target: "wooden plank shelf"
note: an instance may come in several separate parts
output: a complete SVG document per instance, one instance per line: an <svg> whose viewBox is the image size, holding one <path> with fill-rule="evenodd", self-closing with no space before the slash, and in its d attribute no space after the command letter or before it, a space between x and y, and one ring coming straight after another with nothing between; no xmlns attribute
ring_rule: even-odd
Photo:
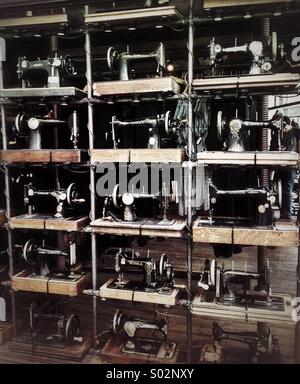
<svg viewBox="0 0 300 384"><path fill-rule="evenodd" d="M186 86L186 82L178 78L170 76L171 77L153 78L141 79L124 81L124 80L97 82L93 84L94 92L94 96L102 97L109 96L115 96L126 95L158 93L169 94L179 94L184 86Z"/></svg>
<svg viewBox="0 0 300 384"><path fill-rule="evenodd" d="M126 10L109 12L87 14L85 17L85 24L104 23L122 23L130 21L131 23L133 20L138 21L144 22L154 21L158 19L165 18L169 21L171 19L179 19L181 16L176 7L174 6L168 6L164 7L158 7Z"/></svg>
<svg viewBox="0 0 300 384"><path fill-rule="evenodd" d="M88 158L87 150L64 149L48 150L36 150L19 149L15 150L4 150L0 151L0 162L9 163L77 163L85 162Z"/></svg>
<svg viewBox="0 0 300 384"><path fill-rule="evenodd" d="M157 222L152 221L145 219L138 220L134 222L119 222L112 220L98 219L90 223L89 231L93 233L102 234L121 235L136 236L163 237L164 238L181 238L184 233L186 225L186 221L179 220L167 225L161 221L157 220Z"/></svg>
<svg viewBox="0 0 300 384"><path fill-rule="evenodd" d="M112 299L146 303L153 304L169 306L175 306L177 302L180 289L174 288L170 295L157 293L158 292L149 292L136 290L126 289L121 289L109 288L109 286L116 280L113 278L100 287L100 297L103 299Z"/></svg>
<svg viewBox="0 0 300 384"><path fill-rule="evenodd" d="M76 216L60 219L54 217L50 215L42 215L38 214L28 215L27 214L23 215L17 216L10 219L10 227L13 229L31 229L48 230L52 230L72 232L76 232L81 230L88 225L90 219L86 216L80 217Z"/></svg>
<svg viewBox="0 0 300 384"><path fill-rule="evenodd" d="M2 345L6 343L12 339L13 335L13 326L11 323L5 322L0 322L0 345Z"/></svg>
<svg viewBox="0 0 300 384"><path fill-rule="evenodd" d="M249 93L254 92L262 92L266 94L283 93L281 94L292 93L296 93L296 87L300 80L300 75L291 73L277 73L279 74L253 75L230 76L226 77L214 77L199 79L195 79L193 82L194 91L200 93L212 91L212 92L225 93L228 91L245 90L249 91Z"/></svg>
<svg viewBox="0 0 300 384"><path fill-rule="evenodd" d="M75 87L58 87L54 88L22 88L0 89L0 98L37 98L54 97L52 98L59 97L63 97L82 98L87 96L86 92Z"/></svg>
<svg viewBox="0 0 300 384"><path fill-rule="evenodd" d="M250 151L244 152L229 152L209 151L204 152L199 152L197 155L198 163L206 165L220 165L255 166L274 166L278 167L285 166L298 167L299 155L295 152L284 152L286 151L278 152L273 151L263 152L259 151L251 152Z"/></svg>
<svg viewBox="0 0 300 384"><path fill-rule="evenodd" d="M295 224L283 223L280 222L276 223L272 229L257 227L234 227L216 226L205 223L205 226L201 222L201 218L195 221L193 228L193 241L197 243L226 244L262 246L289 247L298 247L299 243L299 229Z"/></svg>
<svg viewBox="0 0 300 384"><path fill-rule="evenodd" d="M78 296L87 287L90 282L91 278L91 273L85 273L79 278L75 281L67 280L68 279L49 278L37 276L33 273L31 269L27 269L22 271L16 275L12 277L12 286L14 290L19 291L34 292L52 294L60 295L64 295L72 297Z"/></svg>
<svg viewBox="0 0 300 384"><path fill-rule="evenodd" d="M282 298L284 305L284 310L273 310L266 308L249 308L232 304L226 304L210 302L205 302L201 301L199 296L195 296L192 303L191 312L193 315L216 318L239 320L243 320L249 322L261 322L259 321L267 322L271 324L277 324L285 328L294 327L295 323L292 319L292 298L288 295L274 294L271 296Z"/></svg>
<svg viewBox="0 0 300 384"><path fill-rule="evenodd" d="M91 163L95 164L96 163L129 163L130 159L130 150L128 149L93 149L95 150L91 150Z"/></svg>

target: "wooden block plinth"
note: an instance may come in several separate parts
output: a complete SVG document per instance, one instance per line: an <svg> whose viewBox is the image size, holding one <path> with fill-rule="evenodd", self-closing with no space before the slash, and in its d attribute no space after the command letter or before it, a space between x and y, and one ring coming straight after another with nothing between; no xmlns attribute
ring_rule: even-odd
<svg viewBox="0 0 300 384"><path fill-rule="evenodd" d="M163 93L179 94L181 90L181 87L185 85L186 83L180 79L173 77L163 77L161 78L157 78L143 79L123 81L114 81L98 82L93 84L94 91L94 95L99 97L104 96L124 95L133 94Z"/></svg>
<svg viewBox="0 0 300 384"><path fill-rule="evenodd" d="M54 163L80 163L87 160L87 151L80 150L76 149L57 149L51 151L51 162Z"/></svg>
<svg viewBox="0 0 300 384"><path fill-rule="evenodd" d="M248 308L236 305L231 305L219 303L207 302L202 302L198 296L195 297L192 303L191 311L193 315L216 318L231 319L250 322L258 322L260 321L272 324L282 326L282 328L290 328L295 326L295 324L292 320L292 299L289 295L273 294L274 297L281 297L284 302L284 311L279 311L271 310L267 308Z"/></svg>
<svg viewBox="0 0 300 384"><path fill-rule="evenodd" d="M11 340L13 335L13 326L11 323L5 322L0 322L0 345L2 345Z"/></svg>
<svg viewBox="0 0 300 384"><path fill-rule="evenodd" d="M130 150L128 149L96 149L91 151L91 162L94 163L128 163L130 160Z"/></svg>
<svg viewBox="0 0 300 384"><path fill-rule="evenodd" d="M201 225L197 219L193 227L193 241L200 243L225 244L266 246L287 247L298 247L299 241L299 230L297 226L292 224L286 224L278 223L271 229L267 229L255 227L226 227L210 225Z"/></svg>
<svg viewBox="0 0 300 384"><path fill-rule="evenodd" d="M34 351L33 350L32 342L30 342L30 334L22 333L13 342L9 343L9 349L14 352L31 355L34 352L34 354L40 356L46 356L49 358L54 358L66 360L81 361L90 348L91 346L91 338L87 336L84 339L82 343L76 343L67 345L63 348L57 348L57 346L45 345L40 345L34 342Z"/></svg>
<svg viewBox="0 0 300 384"><path fill-rule="evenodd" d="M121 364L174 364L177 362L179 351L177 347L173 357L169 359L165 359L159 356L153 356L147 355L145 356L137 354L132 353L128 354L122 352L122 342L116 338L110 338L101 351L101 355L103 359L110 363Z"/></svg>
<svg viewBox="0 0 300 384"><path fill-rule="evenodd" d="M29 150L20 149L16 150L12 150L0 151L0 161L10 163L48 163L50 162L51 154L51 150Z"/></svg>
<svg viewBox="0 0 300 384"><path fill-rule="evenodd" d="M116 279L111 279L100 287L100 294L101 298L121 300L138 302L142 302L154 304L158 304L168 306L172 306L176 305L179 292L179 289L174 289L172 293L169 295L160 294L156 292L149 292L134 290L126 289L122 289L108 288L109 285L113 283Z"/></svg>
<svg viewBox="0 0 300 384"><path fill-rule="evenodd" d="M73 297L78 295L86 288L89 283L91 278L91 274L89 273L84 274L82 277L75 282L52 278L36 277L32 277L32 271L29 269L23 271L12 277L12 286L14 290L20 291L35 292L52 294L63 295Z"/></svg>
<svg viewBox="0 0 300 384"><path fill-rule="evenodd" d="M133 222L120 222L109 220L98 219L90 223L92 233L121 235L136 236L147 236L173 238L181 238L183 234L185 229L186 223L185 221L175 221L167 225L160 224L160 221L154 222L145 219Z"/></svg>
<svg viewBox="0 0 300 384"><path fill-rule="evenodd" d="M35 229L52 230L72 232L73 231L79 231L89 224L89 220L87 216L83 217L79 217L77 216L59 219L49 215L32 214L34 215L23 215L11 218L10 223L10 227L13 229L21 228L26 229Z"/></svg>
<svg viewBox="0 0 300 384"><path fill-rule="evenodd" d="M295 167L298 165L299 155L295 152L275 151L261 152L263 151L251 152L226 152L208 151L206 152L199 152L197 155L198 163L206 165L235 165L264 166L262 165L271 166L291 166Z"/></svg>
<svg viewBox="0 0 300 384"><path fill-rule="evenodd" d="M130 162L141 163L182 163L185 159L185 153L183 149L131 149L130 154Z"/></svg>

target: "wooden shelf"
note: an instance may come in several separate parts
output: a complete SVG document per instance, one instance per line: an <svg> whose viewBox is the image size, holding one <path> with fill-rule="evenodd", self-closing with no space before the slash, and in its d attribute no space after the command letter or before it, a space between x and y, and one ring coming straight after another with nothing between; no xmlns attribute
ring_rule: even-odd
<svg viewBox="0 0 300 384"><path fill-rule="evenodd" d="M185 151L182 149L175 149L172 148L168 149L95 149L91 151L91 163L108 163L106 162L115 163L182 163L185 159Z"/></svg>
<svg viewBox="0 0 300 384"><path fill-rule="evenodd" d="M72 232L76 232L81 230L88 225L89 219L87 216L81 217L76 216L60 219L54 217L50 215L44 215L36 214L30 215L25 214L10 219L10 227L13 229L31 229L48 230L52 230Z"/></svg>
<svg viewBox="0 0 300 384"><path fill-rule="evenodd" d="M294 327L295 325L292 319L292 312L293 308L291 304L293 299L288 295L274 294L271 296L282 298L284 305L284 310L280 311L261 308L248 308L240 306L219 303L203 302L201 301L199 296L196 296L193 300L191 308L191 313L195 315L207 317L228 319L237 320L243 320L251 322L261 322L259 321L267 322L271 324L278 324L283 327Z"/></svg>
<svg viewBox="0 0 300 384"><path fill-rule="evenodd" d="M170 295L162 294L155 292L148 292L135 290L125 289L120 289L108 288L108 286L116 280L113 278L100 287L100 297L103 299L112 299L146 303L153 304L169 306L175 306L177 302L177 298L179 293L179 289L174 289Z"/></svg>
<svg viewBox="0 0 300 384"><path fill-rule="evenodd" d="M67 14L63 13L63 14L44 15L9 18L5 18L0 20L0 28L4 28L29 27L35 28L39 26L40 27L53 27L58 26L62 23L65 24L69 24L69 18Z"/></svg>
<svg viewBox="0 0 300 384"><path fill-rule="evenodd" d="M296 87L300 80L300 74L284 73L278 73L280 74L262 75L247 75L224 77L215 77L199 79L195 79L193 82L194 91L200 93L212 91L212 92L225 93L229 91L245 90L249 92L257 92L265 94L270 94L281 93L279 94L297 93Z"/></svg>
<svg viewBox="0 0 300 384"><path fill-rule="evenodd" d="M195 221L193 228L193 241L197 243L226 244L242 245L265 246L288 247L298 247L299 243L299 228L294 224L282 223L278 222L272 229L257 227L231 227L208 225L210 224L201 225L201 220L199 219Z"/></svg>
<svg viewBox="0 0 300 384"><path fill-rule="evenodd" d="M109 220L98 219L98 220L91 222L88 230L92 232L92 233L103 234L135 236L148 236L153 237L176 238L181 238L185 230L186 225L186 221L176 221L169 225L163 224L158 220L155 222L148 219L138 220L134 222L120 222Z"/></svg>
<svg viewBox="0 0 300 384"><path fill-rule="evenodd" d="M176 7L174 6L167 6L165 7L147 8L118 11L98 13L92 13L85 16L85 24L102 23L122 23L135 20L136 21L140 21L144 23L150 21L154 21L158 19L164 19L168 20L173 19L179 19L181 16Z"/></svg>
<svg viewBox="0 0 300 384"><path fill-rule="evenodd" d="M5 98L31 98L60 97L65 97L82 98L87 96L86 92L74 87L59 87L55 88L22 88L0 89L0 97Z"/></svg>
<svg viewBox="0 0 300 384"><path fill-rule="evenodd" d="M296 152L277 151L259 152L261 151L249 152L229 152L209 151L201 152L197 154L198 163L206 165L234 165L241 166L245 165L254 166L274 166L278 167L285 166L291 166L296 167L298 166L299 156Z"/></svg>
<svg viewBox="0 0 300 384"><path fill-rule="evenodd" d="M87 287L91 279L91 273L85 273L76 281L67 281L69 280L51 278L41 277L34 275L30 269L26 269L16 275L12 277L12 286L14 290L18 291L22 291L44 293L51 294L64 295L72 297L77 296Z"/></svg>
<svg viewBox="0 0 300 384"><path fill-rule="evenodd" d="M0 150L0 162L9 163L73 163L80 163L87 160L88 156L87 151L82 150L68 149L46 150L34 150L19 149L15 150Z"/></svg>
<svg viewBox="0 0 300 384"><path fill-rule="evenodd" d="M93 84L94 92L94 96L102 97L109 96L113 96L128 95L156 93L173 94L179 94L181 90L186 84L186 82L180 79L170 76L172 77L152 78L147 79L127 80L128 81L123 80L113 81L97 82Z"/></svg>
<svg viewBox="0 0 300 384"><path fill-rule="evenodd" d="M5 322L0 322L0 345L2 345L11 340L13 336L13 326L11 323Z"/></svg>

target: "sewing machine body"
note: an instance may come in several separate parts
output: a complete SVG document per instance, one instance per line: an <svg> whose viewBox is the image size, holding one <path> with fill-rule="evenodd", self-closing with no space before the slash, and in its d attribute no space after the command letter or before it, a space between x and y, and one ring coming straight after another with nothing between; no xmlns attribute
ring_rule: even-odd
<svg viewBox="0 0 300 384"><path fill-rule="evenodd" d="M166 319L162 319L154 321L145 321L140 319L129 317L119 310L118 309L113 318L112 331L114 335L122 339L121 353L125 354L138 355L148 357L156 357L165 360L169 360L174 357L176 350L176 344L168 341L167 327L167 323Z"/></svg>
<svg viewBox="0 0 300 384"><path fill-rule="evenodd" d="M77 74L75 70L74 64L72 58L69 56L59 56L55 55L54 57L50 57L45 60L39 60L31 61L24 57L18 57L18 63L17 68L18 78L22 80L25 88L33 88L37 81L39 83L39 87L47 86L49 88L60 88L63 78L73 77Z"/></svg>
<svg viewBox="0 0 300 384"><path fill-rule="evenodd" d="M139 62L147 62L156 61L157 65L156 74L160 74L165 67L166 63L165 56L165 48L162 42L159 46L154 52L147 54L132 54L128 52L121 52L117 51L114 47L110 47L107 52L107 60L108 66L111 71L117 71L119 76L119 80L128 80L132 78L131 74L132 72L132 64Z"/></svg>

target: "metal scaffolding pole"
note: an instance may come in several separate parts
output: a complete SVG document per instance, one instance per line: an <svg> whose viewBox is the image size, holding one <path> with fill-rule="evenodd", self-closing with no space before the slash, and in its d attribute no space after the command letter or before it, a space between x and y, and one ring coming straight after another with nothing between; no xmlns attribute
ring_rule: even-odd
<svg viewBox="0 0 300 384"><path fill-rule="evenodd" d="M295 355L296 363L299 364L300 364L300 321L298 321L297 325L296 323L295 336ZM296 297L299 298L300 296L300 226L299 229L299 238L298 255L297 274L297 284ZM299 227L299 222L298 225Z"/></svg>
<svg viewBox="0 0 300 384"><path fill-rule="evenodd" d="M92 79L92 71L91 48L91 43L90 34L87 27L85 34L86 67L86 74L88 94L88 120L89 142L89 149L90 151L94 149L94 109L93 105L91 101L93 96ZM92 233L91 236L92 269L92 289L94 293L92 298L93 302L93 328L94 348L97 349L98 323L98 310L97 306L98 302L96 292L98 287L97 286L97 248L96 235ZM91 207L90 218L92 221L96 220L96 203L95 180L95 170L92 166L90 169L90 191ZM85 6L85 13L88 14L89 8L88 6Z"/></svg>
<svg viewBox="0 0 300 384"><path fill-rule="evenodd" d="M5 190L6 212L6 216L8 223L7 229L8 241L9 270L10 278L14 275L13 245L12 231L9 226L9 222L11 217L10 190L10 172L8 166L4 166L5 178ZM4 104L1 101L1 127L2 139L3 151L8 149L7 135L6 128L6 113ZM13 289L11 289L11 312L13 327L13 332L15 337L17 334L16 312L15 297L15 293ZM0 89L4 88L3 63L0 59Z"/></svg>
<svg viewBox="0 0 300 384"><path fill-rule="evenodd" d="M194 132L193 119L193 101L192 97L193 89L194 63L194 33L193 16L194 2L193 0L189 0L189 13L188 17L189 23L188 54L188 97L189 101L188 116L188 150L187 179L187 225L188 229L187 252L187 290L188 294L187 317L187 362L192 363L192 315L190 310L192 298L192 249L193 245L192 238L192 202L193 180L193 157L194 137L193 130Z"/></svg>

